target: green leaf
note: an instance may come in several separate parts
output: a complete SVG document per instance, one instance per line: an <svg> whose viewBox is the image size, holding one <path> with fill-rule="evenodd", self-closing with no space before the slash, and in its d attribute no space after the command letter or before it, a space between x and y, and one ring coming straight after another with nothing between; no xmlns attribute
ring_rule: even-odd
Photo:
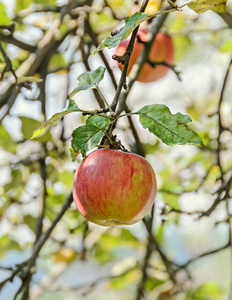
<svg viewBox="0 0 232 300"><path fill-rule="evenodd" d="M139 25L144 21L152 17L146 13L138 12L136 13L130 17L127 17L125 20L125 25L121 31L117 34L113 36L108 37L104 39L95 51L94 53L101 51L104 47L112 48L116 47L119 43L127 38L135 28Z"/></svg>
<svg viewBox="0 0 232 300"><path fill-rule="evenodd" d="M40 127L34 131L32 135L32 139L40 137L44 135L52 125L59 123L59 122L63 116L72 112L79 112L81 111L74 101L73 100L69 100L69 106L62 111L62 112L54 114L50 119L42 123Z"/></svg>
<svg viewBox="0 0 232 300"><path fill-rule="evenodd" d="M189 8L194 10L194 11L198 13L202 13L208 11L208 10L212 10L216 12L221 13L225 11L225 9L227 1L225 0L209 0L211 1L203 0L193 0L188 4Z"/></svg>
<svg viewBox="0 0 232 300"><path fill-rule="evenodd" d="M23 135L26 140L30 139L32 135L32 132L41 125L41 121L40 123L39 121L28 117L22 116L20 116L19 119L21 120L22 124L22 129L21 127L22 133ZM47 141L51 140L51 135L48 131L44 136L37 138L34 139L42 143L46 143Z"/></svg>
<svg viewBox="0 0 232 300"><path fill-rule="evenodd" d="M0 147L1 147L6 151L10 152L14 154L16 153L16 145L13 141L10 135L6 129L5 129L3 125L0 125Z"/></svg>
<svg viewBox="0 0 232 300"><path fill-rule="evenodd" d="M43 81L44 80L40 78L35 76L21 76L23 77L19 77L17 80L18 85L19 84L27 81L31 82L35 82L39 83Z"/></svg>
<svg viewBox="0 0 232 300"><path fill-rule="evenodd" d="M152 291L158 286L164 283L165 281L166 280L161 280L154 277L149 277L147 281L145 283L145 288L150 291Z"/></svg>
<svg viewBox="0 0 232 300"><path fill-rule="evenodd" d="M10 20L7 15L5 5L2 3L0 3L0 25L9 25Z"/></svg>
<svg viewBox="0 0 232 300"><path fill-rule="evenodd" d="M128 286L132 284L133 283L138 280L139 276L139 270L137 269L131 269L133 270L129 270L120 276L118 276L112 279L110 283L110 286L116 290L122 290L128 288Z"/></svg>
<svg viewBox="0 0 232 300"><path fill-rule="evenodd" d="M82 73L78 78L79 82L77 88L76 88L70 93L69 97L72 97L77 93L82 90L93 89L95 89L103 78L106 68L105 68L101 66L100 67L93 71Z"/></svg>
<svg viewBox="0 0 232 300"><path fill-rule="evenodd" d="M218 300L222 299L223 291L220 287L219 289L218 283L214 282L207 282L199 287L194 291L191 293L194 299L198 300L203 299Z"/></svg>
<svg viewBox="0 0 232 300"><path fill-rule="evenodd" d="M220 50L222 52L231 52L232 50L232 40L227 40L224 42L225 43L221 45Z"/></svg>
<svg viewBox="0 0 232 300"><path fill-rule="evenodd" d="M149 105L144 107L137 112L140 116L140 122L144 128L148 128L150 132L154 134L158 137L165 143L168 145L185 144L189 144L200 145L202 142L201 138L192 130L186 125L193 120L187 115L183 115L179 113L172 115L168 107L158 104L153 105Z"/></svg>
<svg viewBox="0 0 232 300"><path fill-rule="evenodd" d="M79 127L73 131L72 136L73 138L71 142L72 146L72 147L76 153L80 151L83 156L85 156L87 151L97 146L104 135L105 131L106 131L108 126L107 126L110 122L111 121L107 118L100 116L91 116L86 120L86 125Z"/></svg>
<svg viewBox="0 0 232 300"><path fill-rule="evenodd" d="M20 246L15 240L11 239L10 239L9 235L5 235L1 237L0 240L1 247L0 248L0 258L1 258L5 255L7 251L12 250L20 250Z"/></svg>
<svg viewBox="0 0 232 300"><path fill-rule="evenodd" d="M20 11L30 7L30 5L34 2L31 0L17 0L16 3L16 13L20 12Z"/></svg>
<svg viewBox="0 0 232 300"><path fill-rule="evenodd" d="M21 185L22 183L22 170L20 169L12 169L11 172L11 181L4 186L4 187L5 192L9 192L8 191L15 188L16 187Z"/></svg>
<svg viewBox="0 0 232 300"><path fill-rule="evenodd" d="M34 232L35 232L36 225L36 221L35 217L32 217L34 216L27 214L29 215L25 215L23 218L25 224Z"/></svg>
<svg viewBox="0 0 232 300"><path fill-rule="evenodd" d="M102 128L106 127L110 122L109 118L103 116L97 115L95 116L91 116L86 120L86 124L89 125L93 125L99 128L99 129Z"/></svg>
<svg viewBox="0 0 232 300"><path fill-rule="evenodd" d="M34 3L37 4L42 4L51 5L55 5L56 4L56 0L34 0Z"/></svg>
<svg viewBox="0 0 232 300"><path fill-rule="evenodd" d="M57 53L53 55L49 62L49 71L54 71L52 70L59 68L57 67L64 68L67 66L66 60L65 62L64 55L61 53Z"/></svg>
<svg viewBox="0 0 232 300"><path fill-rule="evenodd" d="M93 10L90 14L89 18L90 20L90 24L92 29L95 33L104 32L104 33L106 37L109 33L111 31L117 26L118 22L119 21L115 20L110 10L104 10L100 12L99 11L95 11ZM108 33L105 32L109 31L108 32Z"/></svg>

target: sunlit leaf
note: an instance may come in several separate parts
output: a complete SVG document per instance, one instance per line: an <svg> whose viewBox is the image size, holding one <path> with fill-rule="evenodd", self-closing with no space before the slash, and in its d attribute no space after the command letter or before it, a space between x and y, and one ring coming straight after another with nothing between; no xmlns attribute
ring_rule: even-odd
<svg viewBox="0 0 232 300"><path fill-rule="evenodd" d="M111 280L110 284L114 289L119 290L125 289L129 284L133 283L139 279L140 275L140 274L139 270L133 269L131 270L130 270L121 276L118 277Z"/></svg>
<svg viewBox="0 0 232 300"><path fill-rule="evenodd" d="M54 261L57 262L63 262L68 263L72 261L75 257L75 251L70 248L61 248L53 257Z"/></svg>
<svg viewBox="0 0 232 300"><path fill-rule="evenodd" d="M0 238L0 246L1 244L0 251L0 257L3 257L5 254L9 249L14 250L20 250L20 247L18 243L14 240L10 239L11 238L7 235L5 235Z"/></svg>
<svg viewBox="0 0 232 300"><path fill-rule="evenodd" d="M23 219L24 219L25 224L34 232L35 231L36 219L36 218L31 215L25 215Z"/></svg>
<svg viewBox="0 0 232 300"><path fill-rule="evenodd" d="M226 5L227 1L225 0L209 0L211 1L203 0L193 0L188 4L189 8L193 9L194 11L198 13L202 13L208 11L208 10L212 10L219 13L224 12L225 10Z"/></svg>
<svg viewBox="0 0 232 300"><path fill-rule="evenodd" d="M31 138L32 134L32 132L38 128L41 124L39 121L28 117L22 116L20 116L19 119L21 120L22 124L22 128L21 128L23 135L26 140ZM39 142L44 143L48 141L51 140L51 135L49 132L45 132L47 133L41 137L37 138L34 139Z"/></svg>
<svg viewBox="0 0 232 300"><path fill-rule="evenodd" d="M20 11L30 7L30 6L33 2L33 0L17 0L16 3L16 13L18 13Z"/></svg>
<svg viewBox="0 0 232 300"><path fill-rule="evenodd" d="M110 10L106 9L102 11L101 12L93 10L90 14L89 16L89 20L92 28L94 32L100 32L106 34L103 36L107 36L109 33L112 30L117 26L118 22L119 21L115 20Z"/></svg>
<svg viewBox="0 0 232 300"><path fill-rule="evenodd" d="M221 52L231 52L232 50L232 40L226 40L221 46L220 48Z"/></svg>
<svg viewBox="0 0 232 300"><path fill-rule="evenodd" d="M15 154L16 152L16 143L15 145L10 135L3 125L0 125L0 148L1 146L4 150Z"/></svg>
<svg viewBox="0 0 232 300"><path fill-rule="evenodd" d="M65 68L67 65L66 60L65 62L64 55L61 53L56 53L58 54L54 54L49 62L49 66L48 67L49 71L54 71L52 70L59 68L57 67L61 68Z"/></svg>
<svg viewBox="0 0 232 300"><path fill-rule="evenodd" d="M100 66L100 67L93 71L86 72L82 74L78 77L79 82L77 88L76 88L70 93L69 97L73 97L74 95L80 91L86 90L88 89L92 89L96 88L102 79L103 79L104 75L106 69L104 67Z"/></svg>
<svg viewBox="0 0 232 300"><path fill-rule="evenodd" d="M54 114L50 119L42 123L40 127L34 131L32 135L32 139L37 138L42 136L48 131L51 126L56 124L59 123L59 122L63 116L72 112L79 112L81 111L74 101L73 100L69 100L69 106L61 112L59 113Z"/></svg>
<svg viewBox="0 0 232 300"><path fill-rule="evenodd" d="M6 9L4 4L2 3L0 3L0 25L9 25L10 20L7 15L6 13Z"/></svg>
<svg viewBox="0 0 232 300"><path fill-rule="evenodd" d="M222 300L223 290L219 288L218 283L214 282L208 282L202 285L190 294L195 298L193 299L204 299L217 300Z"/></svg>
<svg viewBox="0 0 232 300"><path fill-rule="evenodd" d="M147 14L140 12L138 12L136 13L130 17L127 17L125 20L125 25L121 31L117 34L113 36L108 37L103 40L96 50L95 53L101 51L104 47L112 48L116 47L121 41L126 39L131 33L134 29L144 21L150 18L151 18L151 16Z"/></svg>
<svg viewBox="0 0 232 300"><path fill-rule="evenodd" d="M150 291L152 291L158 286L164 283L166 281L153 277L149 277L145 284L145 288Z"/></svg>
<svg viewBox="0 0 232 300"><path fill-rule="evenodd" d="M19 169L12 169L11 172L11 181L4 186L5 193L6 192L7 192L12 189L16 187L17 187L21 186L22 188L24 187L20 185L22 184L22 170L18 168Z"/></svg>
<svg viewBox="0 0 232 300"><path fill-rule="evenodd" d="M202 142L200 137L194 131L189 128L187 124L193 120L187 115L183 115L179 113L172 115L169 108L164 105L155 104L153 105L149 105L144 107L137 112L140 116L140 122L144 128L148 128L150 132L154 134L158 137L165 143L168 145L185 144L191 144L200 145Z"/></svg>

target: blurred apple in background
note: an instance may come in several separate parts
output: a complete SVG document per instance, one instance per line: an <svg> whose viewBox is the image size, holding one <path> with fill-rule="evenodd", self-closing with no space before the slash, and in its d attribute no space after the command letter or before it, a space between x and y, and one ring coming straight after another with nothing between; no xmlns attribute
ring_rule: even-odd
<svg viewBox="0 0 232 300"><path fill-rule="evenodd" d="M149 55L149 60L153 63L160 62L164 62L169 65L173 65L174 59L174 46L171 38L168 34L159 32L156 36L151 48ZM137 81L146 83L148 82L152 82L156 81L165 76L168 72L170 68L166 66L162 65L158 65L154 67L150 65L147 61L143 66L143 67L138 77ZM146 42L147 38L147 31L141 30L137 32L141 42L136 38L133 51L130 59L127 76L129 74L133 66L136 62L142 51L144 46L143 42ZM115 53L118 56L123 56L125 52L129 42L129 38L119 43ZM123 69L123 64L116 62L121 70Z"/></svg>

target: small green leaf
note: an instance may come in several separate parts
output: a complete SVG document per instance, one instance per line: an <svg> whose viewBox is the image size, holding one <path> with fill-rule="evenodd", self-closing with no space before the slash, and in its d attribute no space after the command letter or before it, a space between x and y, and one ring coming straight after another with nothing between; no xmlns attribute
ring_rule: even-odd
<svg viewBox="0 0 232 300"><path fill-rule="evenodd" d="M3 125L0 125L0 147L1 147L6 151L10 152L14 154L16 153L16 149L17 147L15 143L13 141L10 135Z"/></svg>
<svg viewBox="0 0 232 300"><path fill-rule="evenodd" d="M38 122L40 121L28 117L22 116L20 116L19 119L20 119L22 123L22 127L21 130L23 135L26 140L31 138L32 132L38 128L40 126L41 122ZM46 143L47 141L51 140L51 135L48 131L43 137L36 138L36 141L38 141L42 143Z"/></svg>
<svg viewBox="0 0 232 300"><path fill-rule="evenodd" d="M102 79L103 79L106 68L105 68L101 66L100 67L93 71L82 73L78 78L79 82L77 88L76 88L70 93L69 97L72 97L77 93L82 90L92 89L96 88Z"/></svg>
<svg viewBox="0 0 232 300"><path fill-rule="evenodd" d="M109 119L101 116L91 116L86 120L86 125L79 127L73 131L72 135L73 137L72 142L71 140L72 147L76 153L80 151L83 156L85 156L87 151L97 146L104 135L104 133L106 130L110 121Z"/></svg>
<svg viewBox="0 0 232 300"><path fill-rule="evenodd" d="M20 84L27 81L31 82L35 82L39 83L43 81L44 80L40 78L35 76L21 76L23 77L19 77L17 80L17 83Z"/></svg>
<svg viewBox="0 0 232 300"><path fill-rule="evenodd" d="M185 144L189 144L200 145L202 142L201 138L192 130L186 125L193 120L187 115L183 115L179 113L172 115L168 107L158 104L153 105L149 105L144 107L137 112L140 116L140 122L144 128L148 128L150 132L154 134L158 137L165 143L168 145Z"/></svg>
<svg viewBox="0 0 232 300"><path fill-rule="evenodd" d="M109 118L99 115L95 115L97 116L91 116L87 119L86 124L89 125L93 125L99 128L100 129L106 127L110 122Z"/></svg>
<svg viewBox="0 0 232 300"><path fill-rule="evenodd" d="M12 250L20 250L20 245L15 240L11 239L9 235L3 235L0 239L1 248L0 249L0 258L2 258L9 249Z"/></svg>
<svg viewBox="0 0 232 300"><path fill-rule="evenodd" d="M0 25L9 25L10 20L7 15L6 10L6 8L4 4L2 3L0 3Z"/></svg>
<svg viewBox="0 0 232 300"><path fill-rule="evenodd" d="M91 125L86 125L79 127L73 131L72 136L73 138L71 143L73 148L76 153L80 150L82 155L85 156L87 151L93 148L98 145L100 141L104 134L98 127Z"/></svg>
<svg viewBox="0 0 232 300"><path fill-rule="evenodd" d="M125 25L121 31L117 34L113 36L108 37L104 39L95 51L94 53L101 51L104 47L112 48L116 47L119 43L127 38L135 28L139 25L144 21L152 17L152 16L145 13L139 12L136 13L130 17L127 17L125 20Z"/></svg>
<svg viewBox="0 0 232 300"><path fill-rule="evenodd" d="M158 286L164 283L165 281L166 280L161 280L154 277L149 277L147 281L145 283L145 288L150 291L152 291Z"/></svg>
<svg viewBox="0 0 232 300"><path fill-rule="evenodd" d="M72 112L79 112L81 111L74 101L73 100L69 100L69 106L62 111L62 112L54 114L50 119L42 123L40 127L33 132L32 139L37 138L44 135L52 125L59 123L59 122L63 116Z"/></svg>
<svg viewBox="0 0 232 300"><path fill-rule="evenodd" d="M27 214L29 215L25 215L23 219L25 224L34 232L36 227L36 221L35 217L32 217L34 216Z"/></svg>
<svg viewBox="0 0 232 300"><path fill-rule="evenodd" d="M225 9L227 1L225 0L213 0L209 1L205 0L193 0L188 4L189 8L194 10L194 11L198 13L202 13L208 11L208 10L212 10L218 13L221 13L225 11Z"/></svg>

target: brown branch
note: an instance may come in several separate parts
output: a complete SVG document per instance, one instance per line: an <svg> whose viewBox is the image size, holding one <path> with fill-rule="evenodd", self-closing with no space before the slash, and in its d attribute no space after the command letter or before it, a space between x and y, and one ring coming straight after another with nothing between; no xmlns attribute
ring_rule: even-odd
<svg viewBox="0 0 232 300"><path fill-rule="evenodd" d="M222 13L218 13L219 16L227 23L230 28L232 28L232 17L230 13L228 12L224 12Z"/></svg>
<svg viewBox="0 0 232 300"><path fill-rule="evenodd" d="M15 23L12 23L8 25L0 25L0 29L7 30L9 31L11 35L12 35L15 29Z"/></svg>
<svg viewBox="0 0 232 300"><path fill-rule="evenodd" d="M141 269L142 273L141 281L140 282L137 291L136 300L139 300L145 298L144 296L145 289L145 285L148 278L147 269L149 265L149 261L152 254L155 249L154 249L152 241L152 230L153 224L154 208L155 206L153 205L151 212L151 217L148 218L150 219L144 219L144 225L146 222L146 227L148 232L149 232L147 243L146 252L144 259L144 261Z"/></svg>
<svg viewBox="0 0 232 300"><path fill-rule="evenodd" d="M117 110L116 115L120 115L122 111L123 111L125 107L124 106L125 104L130 91L137 79L142 69L144 63L147 61L150 50L154 40L156 36L163 24L167 17L168 13L169 12L158 15L156 18L154 18L152 27L150 32L151 34L151 38L146 44L144 47L142 52L137 62L138 66L138 67L132 78L130 80L128 85L127 90L122 93L119 100L119 104ZM164 12L167 10L169 9L165 9ZM125 67L126 66L124 66L123 71Z"/></svg>
<svg viewBox="0 0 232 300"><path fill-rule="evenodd" d="M171 213L174 212L182 214L193 215L198 214L202 214L202 211L197 211L199 210L193 211L185 211L173 208L171 210L164 213L166 215Z"/></svg>
<svg viewBox="0 0 232 300"><path fill-rule="evenodd" d="M110 76L110 78L115 89L116 91L117 87L117 83L113 72L108 61L103 52L104 51L100 51L99 54ZM85 29L87 33L88 33L91 38L93 43L96 48L98 47L98 41L95 33L93 32L89 23L89 19L88 17L85 23Z"/></svg>
<svg viewBox="0 0 232 300"><path fill-rule="evenodd" d="M184 264L178 267L176 271L176 272L182 269L184 269L189 266L188 265L197 260L206 256L211 255L217 253L222 250L226 249L226 248L230 247L230 242L225 245L219 248L206 252L203 253L198 256L195 257L189 260Z"/></svg>
<svg viewBox="0 0 232 300"><path fill-rule="evenodd" d="M85 66L86 70L87 71L91 71L91 69L88 62L89 53L86 53L85 50L85 46L83 41L81 41L80 46L81 53L83 62ZM92 89L92 93L93 92L96 99L98 103L100 108L104 108L105 106L104 101L101 96L98 90L96 89Z"/></svg>
<svg viewBox="0 0 232 300"><path fill-rule="evenodd" d="M1 290L7 282L13 282L13 281L15 277L16 276L22 271L26 264L26 262L24 262L20 264L17 264L15 269L13 268L8 267L7 269L13 272L12 273L12 274L4 280L1 282L0 283L0 292Z"/></svg>
<svg viewBox="0 0 232 300"><path fill-rule="evenodd" d="M159 254L166 268L168 274L170 278L173 282L174 283L176 283L175 273L174 266L175 264L168 259L163 251L156 240L149 228L149 224L146 220L146 218L144 218L143 221L147 229L148 233L150 237L150 240Z"/></svg>
<svg viewBox="0 0 232 300"><path fill-rule="evenodd" d="M227 200L230 196L229 194L230 190L230 188L232 181L232 174L228 180L229 181L224 182L222 186L220 187L216 193L218 193L218 195L211 206L210 207L210 208L203 212L201 214L199 217L200 218L204 216L205 216L209 217L214 210L215 210L219 203L223 201L223 200Z"/></svg>
<svg viewBox="0 0 232 300"><path fill-rule="evenodd" d="M135 146L132 152L136 153L144 157L145 157L145 149L142 143L139 138L138 134L133 121L131 116L129 115L127 116L131 131L132 131L133 136L135 140ZM125 104L125 111L126 113L130 113L131 112L126 103Z"/></svg>
<svg viewBox="0 0 232 300"><path fill-rule="evenodd" d="M7 36L1 33L0 34L0 41L10 44L15 45L13 46L19 47L19 48L27 51L31 53L34 53L36 51L37 47L26 43L21 41L16 38L12 36Z"/></svg>
<svg viewBox="0 0 232 300"><path fill-rule="evenodd" d="M162 65L167 67L171 69L176 75L179 81L181 81L181 77L180 76L181 72L176 70L176 66L175 65L171 65L167 63L164 61L157 62L153 62L149 59L147 60L148 64L149 64L154 68L159 65Z"/></svg>
<svg viewBox="0 0 232 300"><path fill-rule="evenodd" d="M15 277L15 276L19 276L22 280L22 283L17 292L15 296L15 297L23 290L24 284L27 285L27 278L31 279L32 274L31 269L35 264L37 258L40 252L40 251L50 236L53 230L71 204L73 200L73 198L71 192L65 201L60 211L55 218L52 223L49 229L40 236L33 249L33 252L30 258L24 262L20 264L18 264L16 268L8 278L1 282L0 283L0 291L4 285L8 282L12 282ZM26 296L26 291L25 294Z"/></svg>
<svg viewBox="0 0 232 300"><path fill-rule="evenodd" d="M232 63L232 59L231 57L229 64L224 78L222 87L219 100L217 112L218 118L218 135L217 140L218 144L217 149L217 162L220 169L221 175L221 179L223 183L223 176L224 174L222 166L220 151L221 149L221 135L224 130L224 127L222 123L221 108L224 99L224 95L226 87L228 83L229 74L231 67Z"/></svg>
<svg viewBox="0 0 232 300"><path fill-rule="evenodd" d="M114 98L111 104L111 108L113 111L117 111L116 110L119 100L121 93L123 87L125 87L126 83L127 72L129 65L130 58L133 50L135 41L137 36L137 31L138 33L139 26L137 26L134 30L131 37L129 42L125 53L124 56L126 58L118 85L116 91ZM141 6L140 11L140 12L144 12L149 1L150 0L144 0Z"/></svg>
<svg viewBox="0 0 232 300"><path fill-rule="evenodd" d="M4 50L0 41L0 51L1 51L6 64L6 65L1 75L1 78L0 79L3 79L4 74L9 71L13 74L14 77L16 82L17 82L17 77L14 70L12 66L11 60L10 59Z"/></svg>

